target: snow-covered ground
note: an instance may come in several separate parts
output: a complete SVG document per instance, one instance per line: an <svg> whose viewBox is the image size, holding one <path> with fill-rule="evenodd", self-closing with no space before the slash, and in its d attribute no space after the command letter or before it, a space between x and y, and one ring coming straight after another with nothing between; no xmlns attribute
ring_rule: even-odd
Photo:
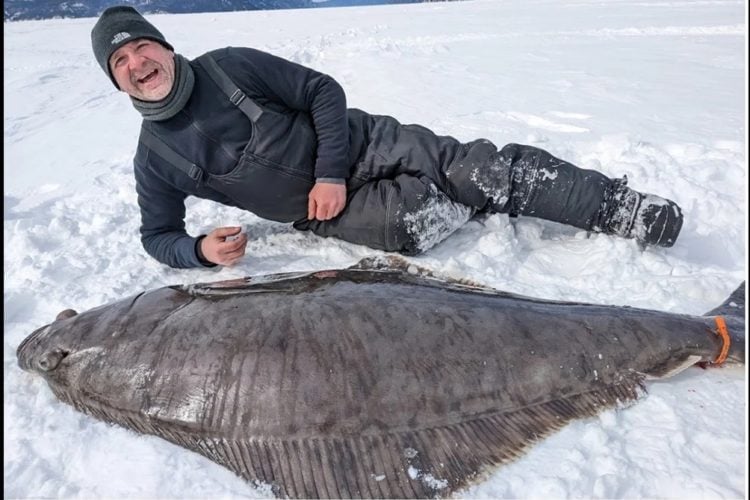
<svg viewBox="0 0 750 500"><path fill-rule="evenodd" d="M191 58L224 45L257 47L331 74L345 87L350 106L420 124L467 141L483 136L501 146L510 142L533 144L569 161L616 176L628 175L632 187L671 198L683 206L686 224L675 247L640 250L633 241L583 233L572 228L534 219L494 215L469 222L451 238L413 261L448 275L471 279L503 290L545 298L643 307L699 315L717 305L747 276L746 4L735 0L480 0L463 2L307 10L149 16L179 52ZM189 200L187 226L194 235L219 225L242 224L251 234L247 257L234 268L174 270L155 262L142 251L131 161L139 131L139 117L124 94L117 94L92 57L89 35L94 19L5 22L4 209L4 473L6 498L73 497L100 498L212 498L267 496L207 459L163 441L99 423L56 401L42 380L18 369L14 350L25 336L66 308L85 310L143 290L169 284L210 281L263 273L344 267L378 251L308 234L206 201ZM745 366L706 370L692 368L672 379L648 384L649 395L635 406L569 425L516 462L497 471L458 496L471 497L601 498L605 497L736 498L747 497L747 374Z"/></svg>

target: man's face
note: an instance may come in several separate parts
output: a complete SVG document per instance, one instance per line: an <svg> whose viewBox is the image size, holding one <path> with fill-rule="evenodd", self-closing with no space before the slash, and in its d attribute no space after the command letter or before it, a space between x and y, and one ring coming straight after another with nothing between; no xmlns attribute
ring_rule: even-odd
<svg viewBox="0 0 750 500"><path fill-rule="evenodd" d="M147 101L158 101L166 97L172 89L175 70L174 53L157 42L148 39L140 38L132 41L118 48L111 56L109 60L110 69L120 89L136 99Z"/></svg>

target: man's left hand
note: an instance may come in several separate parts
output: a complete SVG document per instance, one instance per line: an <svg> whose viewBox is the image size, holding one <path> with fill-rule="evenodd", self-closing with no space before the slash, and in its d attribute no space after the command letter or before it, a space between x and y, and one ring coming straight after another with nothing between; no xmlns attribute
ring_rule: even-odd
<svg viewBox="0 0 750 500"><path fill-rule="evenodd" d="M316 219L322 221L329 220L335 217L342 211L346 204L346 185L330 183L317 182L308 195L308 220Z"/></svg>

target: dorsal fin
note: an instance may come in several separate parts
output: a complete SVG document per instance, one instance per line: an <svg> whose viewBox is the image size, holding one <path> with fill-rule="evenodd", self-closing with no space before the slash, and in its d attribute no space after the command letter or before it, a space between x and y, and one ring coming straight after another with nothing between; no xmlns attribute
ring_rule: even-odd
<svg viewBox="0 0 750 500"><path fill-rule="evenodd" d="M431 270L418 264L411 262L400 256L388 255L383 256L368 257L361 260L357 263L347 268L353 270L395 271L398 271L422 277L430 278L448 283L461 285L467 287L490 291L499 291L494 288L482 284L465 278L457 278Z"/></svg>

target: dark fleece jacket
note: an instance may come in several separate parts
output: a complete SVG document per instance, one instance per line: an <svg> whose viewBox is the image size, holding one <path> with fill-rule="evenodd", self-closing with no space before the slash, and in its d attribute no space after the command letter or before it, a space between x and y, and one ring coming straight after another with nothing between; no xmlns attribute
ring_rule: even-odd
<svg viewBox="0 0 750 500"><path fill-rule="evenodd" d="M229 47L210 52L214 59L243 92L277 119L263 122L277 130L256 130L257 135L280 136L288 134L290 141L276 141L268 146L273 150L267 152L276 161L290 163L308 173L311 178L347 178L351 167L346 101L343 89L333 78L292 62L254 49ZM219 178L231 172L236 166L253 134L252 123L219 89L196 61L190 61L196 77L194 90L183 110L170 119L157 122L144 122L144 126L182 156L203 169L205 173ZM185 199L190 195L244 208L238 200L232 199L205 183L192 179L139 143L134 161L137 195L142 218L141 237L145 250L157 260L173 267L194 267L202 265L196 252L196 239L185 232ZM312 140L313 145L303 145L293 140L301 133Z"/></svg>

